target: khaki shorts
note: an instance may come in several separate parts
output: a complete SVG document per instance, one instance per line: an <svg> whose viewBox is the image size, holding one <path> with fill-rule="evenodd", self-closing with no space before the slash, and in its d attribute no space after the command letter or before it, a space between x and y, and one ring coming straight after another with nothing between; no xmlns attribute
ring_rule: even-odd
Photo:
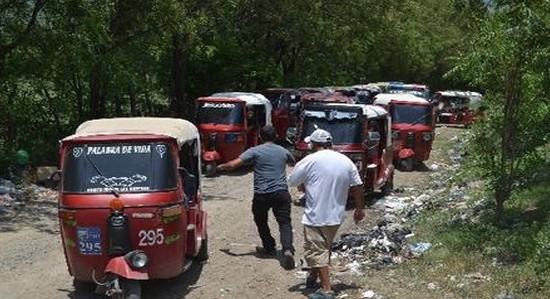
<svg viewBox="0 0 550 299"><path fill-rule="evenodd" d="M313 226L304 225L304 258L309 267L316 268L322 267L330 265L330 249L333 241L339 228L340 225L315 227Z"/></svg>

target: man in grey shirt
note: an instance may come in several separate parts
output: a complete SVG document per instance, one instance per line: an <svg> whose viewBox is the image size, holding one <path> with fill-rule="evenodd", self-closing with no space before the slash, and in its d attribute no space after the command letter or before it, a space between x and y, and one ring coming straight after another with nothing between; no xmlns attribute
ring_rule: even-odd
<svg viewBox="0 0 550 299"><path fill-rule="evenodd" d="M277 252L275 239L272 237L268 223L268 213L271 208L279 226L280 240L283 251L283 257L282 264L285 269L293 269L295 266L294 256L293 235L291 223L291 199L286 181L286 164L295 162L289 151L282 147L274 143L277 135L275 129L271 126L264 126L260 131L260 137L264 143L260 145L250 148L244 152L237 158L217 167L220 170L224 170L236 168L247 163L252 163L254 166L254 194L252 206L252 210L257 229L261 239L263 247L257 248L258 253L262 253L275 256Z"/></svg>

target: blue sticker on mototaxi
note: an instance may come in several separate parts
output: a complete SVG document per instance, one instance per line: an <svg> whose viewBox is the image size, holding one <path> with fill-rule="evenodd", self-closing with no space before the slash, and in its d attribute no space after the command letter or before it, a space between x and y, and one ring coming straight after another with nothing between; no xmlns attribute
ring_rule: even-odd
<svg viewBox="0 0 550 299"><path fill-rule="evenodd" d="M86 255L101 255L101 229L98 227L77 227L76 229L77 235L78 249L81 254Z"/></svg>

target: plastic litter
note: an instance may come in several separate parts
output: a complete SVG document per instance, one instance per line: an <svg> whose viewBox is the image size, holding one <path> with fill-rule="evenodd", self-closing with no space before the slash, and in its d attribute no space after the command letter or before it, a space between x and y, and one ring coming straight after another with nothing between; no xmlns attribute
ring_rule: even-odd
<svg viewBox="0 0 550 299"><path fill-rule="evenodd" d="M419 253L423 253L432 247L432 244L428 242L420 242L422 243L417 243L409 245L411 252L421 254Z"/></svg>
<svg viewBox="0 0 550 299"><path fill-rule="evenodd" d="M371 290L368 290L362 293L362 298L375 298L376 294L375 292Z"/></svg>
<svg viewBox="0 0 550 299"><path fill-rule="evenodd" d="M3 179L0 178L0 195L9 194L15 192L15 184L9 180Z"/></svg>

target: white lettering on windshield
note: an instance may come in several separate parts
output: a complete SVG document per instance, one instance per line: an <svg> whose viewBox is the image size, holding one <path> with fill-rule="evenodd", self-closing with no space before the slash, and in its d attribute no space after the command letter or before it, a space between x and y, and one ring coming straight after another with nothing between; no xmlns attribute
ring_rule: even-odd
<svg viewBox="0 0 550 299"><path fill-rule="evenodd" d="M235 104L227 103L204 103L202 107L203 108L234 108L236 107Z"/></svg>
<svg viewBox="0 0 550 299"><path fill-rule="evenodd" d="M144 191L148 191L151 189L150 188L146 186L140 187L135 186L137 187L123 187L103 188L102 187L96 188L88 188L87 187L86 192L95 193L105 193L113 191L124 192L131 192Z"/></svg>
<svg viewBox="0 0 550 299"><path fill-rule="evenodd" d="M134 146L134 152L137 153L143 154L144 153L151 153L151 146L149 145L142 145L140 146Z"/></svg>
<svg viewBox="0 0 550 299"><path fill-rule="evenodd" d="M120 146L99 146L95 147L88 147L87 155L94 155L113 154L120 154L121 151Z"/></svg>
<svg viewBox="0 0 550 299"><path fill-rule="evenodd" d="M91 146L87 148L87 155L107 155L128 154L147 154L151 153L151 145L125 145L123 146ZM77 150L73 150L73 156L78 157L81 153Z"/></svg>

